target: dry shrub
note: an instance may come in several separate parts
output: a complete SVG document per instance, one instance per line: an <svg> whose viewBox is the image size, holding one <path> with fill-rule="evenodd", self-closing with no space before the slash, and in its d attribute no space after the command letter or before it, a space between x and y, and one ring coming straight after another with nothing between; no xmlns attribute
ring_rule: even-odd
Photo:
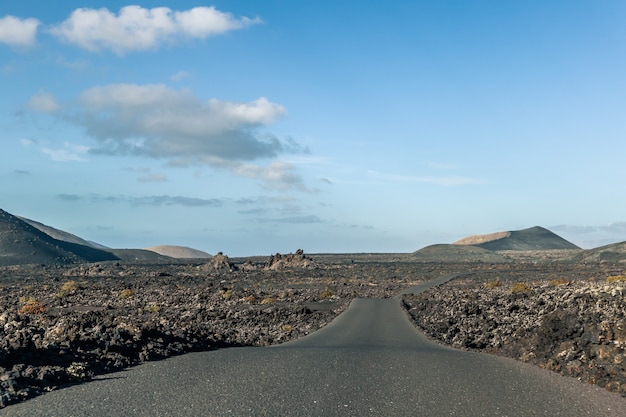
<svg viewBox="0 0 626 417"><path fill-rule="evenodd" d="M132 289L125 289L120 293L119 297L122 298L128 298L132 297L135 293Z"/></svg>
<svg viewBox="0 0 626 417"><path fill-rule="evenodd" d="M554 287L562 285L566 285L570 284L570 281L566 279L560 278L561 279L557 279L551 280L549 284Z"/></svg>
<svg viewBox="0 0 626 417"><path fill-rule="evenodd" d="M78 289L78 285L75 281L71 280L66 282L62 285L61 290L56 294L58 298L63 298L70 295L75 294Z"/></svg>
<svg viewBox="0 0 626 417"><path fill-rule="evenodd" d="M503 285L501 281L499 280L493 280L495 281L490 281L485 284L487 289L493 289L499 287L500 287Z"/></svg>
<svg viewBox="0 0 626 417"><path fill-rule="evenodd" d="M324 299L328 299L332 297L333 297L334 294L331 292L329 288L327 288L320 293L320 298Z"/></svg>
<svg viewBox="0 0 626 417"><path fill-rule="evenodd" d="M249 295L243 298L243 300L244 302L251 303L255 301L255 296L253 295Z"/></svg>
<svg viewBox="0 0 626 417"><path fill-rule="evenodd" d="M29 297L23 307L22 307L16 312L20 315L36 315L41 314L45 312L45 308L40 302L33 298Z"/></svg>
<svg viewBox="0 0 626 417"><path fill-rule="evenodd" d="M530 287L527 283L523 282L516 282L511 286L511 290L510 291L512 294L517 293L526 293L530 292L531 288Z"/></svg>
<svg viewBox="0 0 626 417"><path fill-rule="evenodd" d="M606 281L609 283L622 282L626 282L626 275L614 275L606 277Z"/></svg>
<svg viewBox="0 0 626 417"><path fill-rule="evenodd" d="M264 297L260 304L264 305L267 304L271 304L276 302L276 297L270 296Z"/></svg>

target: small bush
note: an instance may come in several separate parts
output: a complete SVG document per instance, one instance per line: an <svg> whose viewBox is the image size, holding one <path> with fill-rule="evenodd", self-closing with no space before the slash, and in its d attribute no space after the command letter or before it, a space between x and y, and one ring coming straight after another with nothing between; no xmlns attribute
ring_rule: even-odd
<svg viewBox="0 0 626 417"><path fill-rule="evenodd" d="M292 325L288 324L282 324L280 327L281 331L288 333L290 333L294 329Z"/></svg>
<svg viewBox="0 0 626 417"><path fill-rule="evenodd" d="M512 294L519 293L526 293L530 292L531 288L530 287L527 283L523 282L518 282L513 284L510 291Z"/></svg>
<svg viewBox="0 0 626 417"><path fill-rule="evenodd" d="M67 281L62 286L60 291L56 294L58 298L63 298L73 294L75 294L78 289L78 284L74 281Z"/></svg>
<svg viewBox="0 0 626 417"><path fill-rule="evenodd" d="M23 307L22 307L16 312L20 315L36 315L41 314L45 312L45 308L40 302L30 296L26 301Z"/></svg>
<svg viewBox="0 0 626 417"><path fill-rule="evenodd" d="M89 379L94 375L88 368L88 362L72 362L70 366L66 370L67 375L73 380L78 381L82 380Z"/></svg>
<svg viewBox="0 0 626 417"><path fill-rule="evenodd" d="M320 293L320 298L324 299L328 299L332 297L333 297L334 294L327 288Z"/></svg>
<svg viewBox="0 0 626 417"><path fill-rule="evenodd" d="M233 294L233 290L232 289L228 289L221 292L221 295L224 300L226 300L230 299Z"/></svg>
<svg viewBox="0 0 626 417"><path fill-rule="evenodd" d="M501 281L499 280L495 280L486 283L486 287L489 289L493 289L499 287L500 287L503 285Z"/></svg>
<svg viewBox="0 0 626 417"><path fill-rule="evenodd" d="M132 289L125 289L120 293L119 297L122 298L128 298L132 297L135 293Z"/></svg>
<svg viewBox="0 0 626 417"><path fill-rule="evenodd" d="M251 303L255 301L255 296L253 295L249 295L243 298L243 300L244 302Z"/></svg>
<svg viewBox="0 0 626 417"><path fill-rule="evenodd" d="M161 309L160 306L154 303L151 303L144 307L144 311L150 313L159 313Z"/></svg>
<svg viewBox="0 0 626 417"><path fill-rule="evenodd" d="M605 280L609 283L622 282L626 282L626 275L615 275L611 276L608 276Z"/></svg>
<svg viewBox="0 0 626 417"><path fill-rule="evenodd" d="M260 304L264 305L267 304L271 304L276 302L276 298L272 296L268 296L263 299Z"/></svg>
<svg viewBox="0 0 626 417"><path fill-rule="evenodd" d="M550 285L555 287L558 286L562 285L566 285L570 284L570 281L565 279L561 279L555 279L550 281Z"/></svg>

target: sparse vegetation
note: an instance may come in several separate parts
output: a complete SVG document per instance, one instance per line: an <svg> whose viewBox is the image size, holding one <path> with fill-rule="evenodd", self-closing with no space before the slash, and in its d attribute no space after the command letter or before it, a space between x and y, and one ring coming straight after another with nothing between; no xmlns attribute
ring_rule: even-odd
<svg viewBox="0 0 626 417"><path fill-rule="evenodd" d="M125 289L120 293L119 297L122 298L128 298L132 297L135 293L132 289Z"/></svg>
<svg viewBox="0 0 626 417"><path fill-rule="evenodd" d="M159 313L161 309L159 305L155 303L150 303L144 307L144 311L150 313Z"/></svg>
<svg viewBox="0 0 626 417"><path fill-rule="evenodd" d="M500 287L503 285L501 281L499 280L494 280L486 283L485 286L489 289L493 289L499 287Z"/></svg>
<svg viewBox="0 0 626 417"><path fill-rule="evenodd" d="M320 298L325 299L327 299L332 298L334 294L330 290L327 286L320 294Z"/></svg>
<svg viewBox="0 0 626 417"><path fill-rule="evenodd" d="M25 304L16 312L20 315L36 315L44 313L46 309L39 301L34 298L30 297L21 297L19 300Z"/></svg>
<svg viewBox="0 0 626 417"><path fill-rule="evenodd" d="M89 370L88 363L86 362L72 362L68 368L67 366L66 372L71 379L76 381L80 381L92 378L92 374Z"/></svg>
<svg viewBox="0 0 626 417"><path fill-rule="evenodd" d="M520 293L529 293L531 290L530 286L527 283L523 282L516 282L511 286L511 290L509 291L513 294Z"/></svg>
<svg viewBox="0 0 626 417"><path fill-rule="evenodd" d="M60 291L56 294L58 298L63 298L74 294L78 291L79 287L77 283L75 281L71 280L66 282L62 285L62 286Z"/></svg>
<svg viewBox="0 0 626 417"><path fill-rule="evenodd" d="M562 285L566 285L570 284L570 281L566 279L561 278L559 279L555 279L550 281L549 284L554 287Z"/></svg>
<svg viewBox="0 0 626 417"><path fill-rule="evenodd" d="M262 305L275 303L277 301L276 297L272 296L268 296L264 298L263 298L260 303Z"/></svg>
<svg viewBox="0 0 626 417"><path fill-rule="evenodd" d="M626 275L614 275L606 277L606 281L609 283L622 282L626 282Z"/></svg>

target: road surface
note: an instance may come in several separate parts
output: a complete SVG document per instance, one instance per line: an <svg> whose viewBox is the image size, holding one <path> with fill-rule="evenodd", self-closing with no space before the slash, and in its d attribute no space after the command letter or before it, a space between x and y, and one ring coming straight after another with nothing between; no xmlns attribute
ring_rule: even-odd
<svg viewBox="0 0 626 417"><path fill-rule="evenodd" d="M299 340L268 348L233 348L185 355L158 362L149 363L121 372L102 376L92 382L52 392L29 401L0 410L0 416L329 416L564 416L626 416L626 400L616 394L514 360L476 353L457 351L431 342L410 323L398 299L381 299L355 299L347 310L323 329ZM451 278L446 277L408 291L416 292Z"/></svg>

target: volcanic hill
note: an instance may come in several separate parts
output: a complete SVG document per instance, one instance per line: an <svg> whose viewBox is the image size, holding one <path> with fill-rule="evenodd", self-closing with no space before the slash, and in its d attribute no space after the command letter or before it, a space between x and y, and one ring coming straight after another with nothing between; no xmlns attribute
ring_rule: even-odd
<svg viewBox="0 0 626 417"><path fill-rule="evenodd" d="M418 261L435 262L481 262L494 263L509 262L504 256L489 250L475 246L450 244L435 244L423 248L411 254L411 259Z"/></svg>
<svg viewBox="0 0 626 417"><path fill-rule="evenodd" d="M206 252L188 247L183 246L167 245L162 245L158 246L153 246L144 249L150 251L155 252L161 255L179 259L202 259L211 258L212 256Z"/></svg>
<svg viewBox="0 0 626 417"><path fill-rule="evenodd" d="M113 260L120 259L110 252L79 244L56 239L17 217L5 211L0 209L0 266L30 264L64 264Z"/></svg>
<svg viewBox="0 0 626 417"><path fill-rule="evenodd" d="M517 231L500 232L484 235L477 235L464 238L454 243L454 245L470 246L474 246L493 251L525 251L548 250L580 249L579 247L548 230L538 226Z"/></svg>

